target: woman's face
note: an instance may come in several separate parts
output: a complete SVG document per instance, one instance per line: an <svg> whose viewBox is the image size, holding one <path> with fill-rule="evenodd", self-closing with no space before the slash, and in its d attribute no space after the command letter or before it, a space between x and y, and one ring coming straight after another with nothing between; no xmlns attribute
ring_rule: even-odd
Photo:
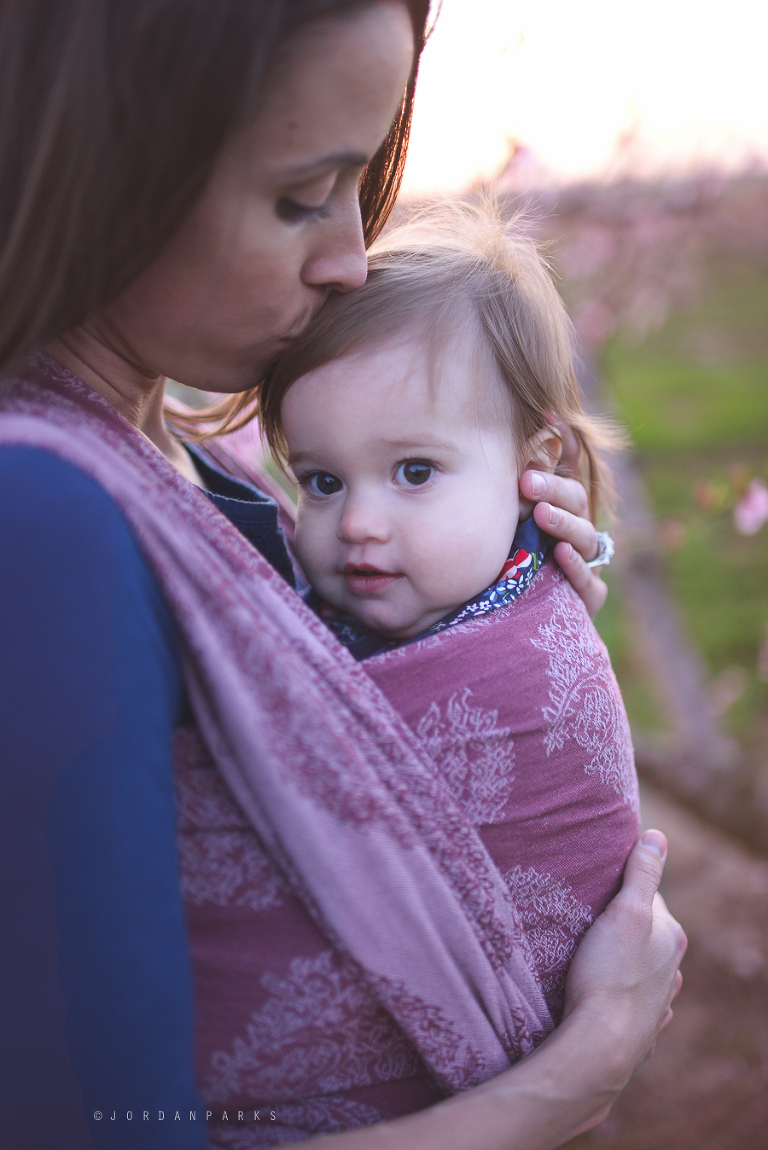
<svg viewBox="0 0 768 1150"><path fill-rule="evenodd" d="M203 195L158 258L95 319L100 338L147 377L167 376L200 389L234 393L252 386L291 338L301 331L332 289L349 291L365 282L366 264L357 188L364 168L385 138L400 102L412 64L414 38L407 8L396 0L383 0L350 16L309 26L286 48L255 120L228 139Z"/></svg>

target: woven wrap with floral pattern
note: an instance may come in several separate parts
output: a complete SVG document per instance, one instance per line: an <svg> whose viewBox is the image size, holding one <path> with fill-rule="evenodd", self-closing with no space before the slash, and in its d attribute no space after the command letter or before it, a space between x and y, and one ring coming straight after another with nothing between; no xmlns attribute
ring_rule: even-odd
<svg viewBox="0 0 768 1150"><path fill-rule="evenodd" d="M514 900L470 819L416 739L364 671L200 491L187 481L103 399L52 359L38 355L0 385L0 443L34 446L57 454L94 478L122 508L173 612L182 639L184 680L198 727L213 761L285 882L339 954L346 956L374 997L391 1013L444 1090L460 1090L502 1069L553 1024Z"/></svg>
<svg viewBox="0 0 768 1150"><path fill-rule="evenodd" d="M408 722L480 836L514 900L552 1019L560 1017L567 969L580 938L619 887L625 858L638 834L636 778L626 716L607 655L581 603L553 563L546 562L519 597L411 644L381 653L362 664ZM430 1074L406 1035L361 983L357 970L344 963L286 885L224 785L197 732L181 729L177 735L176 777L180 819L180 863L198 993L198 1077L209 1108L228 1113L208 1134L215 1147L245 1150L392 1118L420 1108L441 1097ZM424 1039L445 1050L459 1041L447 1018L434 1008L427 1014L403 989L397 1017L425 1021ZM276 1115L266 1127L250 1121L235 1135L231 1116L256 1106Z"/></svg>

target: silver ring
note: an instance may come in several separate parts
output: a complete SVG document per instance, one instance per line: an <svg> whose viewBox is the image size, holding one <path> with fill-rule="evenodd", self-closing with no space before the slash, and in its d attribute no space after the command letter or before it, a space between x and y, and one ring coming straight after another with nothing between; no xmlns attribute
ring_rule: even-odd
<svg viewBox="0 0 768 1150"><path fill-rule="evenodd" d="M610 535L606 532L596 532L596 538L598 545L598 554L592 561L586 562L588 567L608 566L611 560L615 553L615 547L614 542Z"/></svg>

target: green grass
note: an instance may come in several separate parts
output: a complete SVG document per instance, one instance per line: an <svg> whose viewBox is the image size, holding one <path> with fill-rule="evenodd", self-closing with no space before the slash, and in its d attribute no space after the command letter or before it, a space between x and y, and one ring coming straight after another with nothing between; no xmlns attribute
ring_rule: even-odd
<svg viewBox="0 0 768 1150"><path fill-rule="evenodd" d="M768 477L768 273L756 263L720 260L711 262L697 305L672 313L662 329L638 344L620 332L606 347L600 365L621 419L630 432L656 513L673 531L660 533L671 542L666 555L670 584L680 604L690 633L701 649L713 677L734 665L746 671L746 689L727 714L730 731L748 741L756 734L758 717L768 706L768 690L757 674L758 651L768 625L768 524L756 536L741 537L733 526L731 508L740 481L753 474ZM599 625L613 651L631 717L640 728L652 729L659 724L652 689L633 662L618 594L610 615ZM710 511L697 506L696 488L704 482L719 490L723 506Z"/></svg>
<svg viewBox="0 0 768 1150"><path fill-rule="evenodd" d="M764 443L768 437L768 363L749 363L706 367L668 359L654 358L638 349L622 347L615 342L605 358L604 371L611 380L623 419L638 451L657 450L704 449L726 443L745 445Z"/></svg>
<svg viewBox="0 0 768 1150"><path fill-rule="evenodd" d="M695 307L671 313L662 329L637 345L621 334L608 343L601 365L638 451L678 451L682 449L705 449L730 444L739 447L768 444L768 269L750 262L718 259L708 264L704 289Z"/></svg>

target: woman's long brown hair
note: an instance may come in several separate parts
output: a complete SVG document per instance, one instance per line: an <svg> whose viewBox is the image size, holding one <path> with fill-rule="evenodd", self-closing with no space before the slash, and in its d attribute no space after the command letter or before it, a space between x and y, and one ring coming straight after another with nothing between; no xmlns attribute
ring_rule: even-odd
<svg viewBox="0 0 768 1150"><path fill-rule="evenodd" d="M205 186L225 137L257 103L260 85L279 44L311 21L352 12L376 0L4 0L0 8L0 368L4 368L99 310L156 257ZM373 241L390 213L400 185L411 119L416 67L390 134L364 173L360 194L366 241ZM426 36L430 0L405 0L413 21L417 61ZM237 408L245 396L224 401Z"/></svg>

